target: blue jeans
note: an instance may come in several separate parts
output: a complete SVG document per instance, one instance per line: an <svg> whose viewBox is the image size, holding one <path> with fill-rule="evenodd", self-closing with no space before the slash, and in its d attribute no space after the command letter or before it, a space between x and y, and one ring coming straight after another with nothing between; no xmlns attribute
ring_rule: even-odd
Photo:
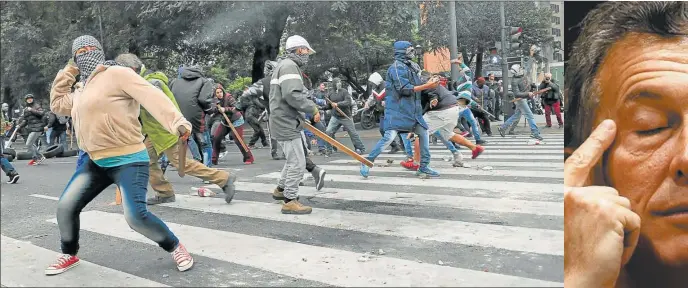
<svg viewBox="0 0 688 288"><path fill-rule="evenodd" d="M3 172L8 176L15 172L16 172L14 168L8 160L4 157L0 156L0 167Z"/></svg>
<svg viewBox="0 0 688 288"><path fill-rule="evenodd" d="M76 164L77 164L76 168L77 170L88 161L90 161L90 158L88 154L82 150L79 150L78 153L78 158Z"/></svg>
<svg viewBox="0 0 688 288"><path fill-rule="evenodd" d="M430 162L429 137L428 131L418 124L413 131L417 136L416 141L420 141L420 150L421 159L420 168L422 169L427 168ZM380 139L367 157L368 160L373 161L381 154L384 149L389 146L399 133L397 130L387 130L382 138ZM412 145L406 137L402 135L402 141L404 141L405 149L408 156L412 157Z"/></svg>
<svg viewBox="0 0 688 288"><path fill-rule="evenodd" d="M526 120L530 127L531 133L536 136L539 135L539 129L538 129L534 119L534 116L528 104L527 99L522 99L515 102L516 106L516 112L499 127L503 130L512 125L515 121L519 120L522 114L525 115Z"/></svg>
<svg viewBox="0 0 688 288"><path fill-rule="evenodd" d="M459 119L464 118L468 122L471 127L472 133L471 133L474 137L477 142L481 139L480 134L481 133L479 129L478 128L477 122L471 110L467 108L466 109L459 113Z"/></svg>
<svg viewBox="0 0 688 288"><path fill-rule="evenodd" d="M80 224L79 219L82 209L111 184L115 184L120 188L125 220L131 228L156 243L166 251L171 252L177 247L179 240L160 219L147 210L146 198L149 175L149 162L143 162L131 163L116 167L100 167L89 159L76 170L59 199L57 207L57 220L61 238L61 249L64 254L76 255L79 248L79 234Z"/></svg>

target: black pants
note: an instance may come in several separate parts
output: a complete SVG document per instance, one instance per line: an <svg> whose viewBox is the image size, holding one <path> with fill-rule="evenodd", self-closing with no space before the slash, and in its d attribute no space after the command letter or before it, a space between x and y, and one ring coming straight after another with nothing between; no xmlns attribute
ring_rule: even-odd
<svg viewBox="0 0 688 288"><path fill-rule="evenodd" d="M483 131L489 135L491 135L492 134L491 130L489 116L488 118L487 114L481 111L475 109L471 109L471 111L476 119L480 124L482 131ZM481 120L483 121L478 121Z"/></svg>
<svg viewBox="0 0 688 288"><path fill-rule="evenodd" d="M249 141L248 145L253 146L260 138L263 147L269 146L269 144L267 141L267 138L263 129L260 124L256 115L257 110L253 108L249 108L245 116L246 121L253 130L253 134Z"/></svg>

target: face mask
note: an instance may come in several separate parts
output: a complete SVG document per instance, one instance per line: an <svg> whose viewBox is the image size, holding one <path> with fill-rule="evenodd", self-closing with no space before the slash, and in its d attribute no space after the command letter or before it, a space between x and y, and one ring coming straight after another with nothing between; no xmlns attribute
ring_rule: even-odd
<svg viewBox="0 0 688 288"><path fill-rule="evenodd" d="M407 59L411 59L415 58L415 49L412 47L410 47L406 49L406 53L405 55Z"/></svg>
<svg viewBox="0 0 688 288"><path fill-rule="evenodd" d="M342 87L342 83L341 82L337 82L339 83L335 83L337 84L335 85L337 90L340 90Z"/></svg>
<svg viewBox="0 0 688 288"><path fill-rule="evenodd" d="M76 56L75 62L80 71L81 77L81 82L86 82L87 79L95 69L97 65L105 62L104 60L105 58L103 52L100 50L93 50L81 54Z"/></svg>

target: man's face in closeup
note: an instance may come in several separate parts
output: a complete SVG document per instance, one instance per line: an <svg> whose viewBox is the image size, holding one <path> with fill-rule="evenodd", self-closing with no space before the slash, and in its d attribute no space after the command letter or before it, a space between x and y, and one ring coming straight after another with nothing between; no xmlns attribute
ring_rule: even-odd
<svg viewBox="0 0 688 288"><path fill-rule="evenodd" d="M626 36L611 46L600 67L596 81L599 85L600 101L596 114L595 125L607 117L616 121L617 135L607 155L606 173L608 184L617 189L621 195L631 200L632 208L641 218L641 242L652 251L661 262L671 266L688 263L688 38L665 39L654 35L634 33Z"/></svg>

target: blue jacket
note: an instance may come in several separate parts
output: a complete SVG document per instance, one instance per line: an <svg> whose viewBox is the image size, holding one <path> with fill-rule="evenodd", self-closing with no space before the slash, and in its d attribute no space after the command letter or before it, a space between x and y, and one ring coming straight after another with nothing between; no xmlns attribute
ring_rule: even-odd
<svg viewBox="0 0 688 288"><path fill-rule="evenodd" d="M413 130L416 125L420 125L428 130L428 126L423 119L423 109L421 103L421 92L414 92L413 87L422 84L419 74L420 68L411 68L412 63L406 64L405 51L412 43L405 41L398 41L394 43L394 55L395 61L389 68L387 72L386 83L385 109L384 130L395 130L405 132L409 132Z"/></svg>

